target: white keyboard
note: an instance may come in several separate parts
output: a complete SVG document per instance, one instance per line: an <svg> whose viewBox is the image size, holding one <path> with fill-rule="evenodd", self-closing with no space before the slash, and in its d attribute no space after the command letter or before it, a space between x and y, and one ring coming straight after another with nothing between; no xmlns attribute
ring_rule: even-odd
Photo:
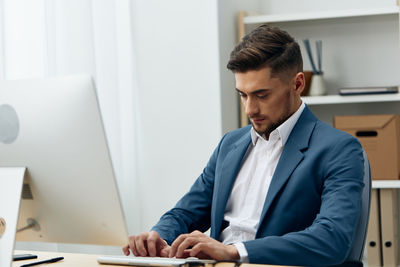
<svg viewBox="0 0 400 267"><path fill-rule="evenodd" d="M97 261L102 264L114 264L125 265L148 266L179 266L188 263L199 263L203 264L210 263L214 263L217 261L211 260L203 260L196 258L191 257L184 259L173 258L153 257L143 257L121 256L102 256L97 258Z"/></svg>

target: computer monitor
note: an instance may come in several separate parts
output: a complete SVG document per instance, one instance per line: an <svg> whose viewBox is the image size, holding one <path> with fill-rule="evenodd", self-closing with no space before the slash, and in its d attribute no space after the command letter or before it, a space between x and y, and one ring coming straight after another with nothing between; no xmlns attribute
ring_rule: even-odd
<svg viewBox="0 0 400 267"><path fill-rule="evenodd" d="M22 229L31 222L37 222L34 226L16 233L17 241L29 241L107 245L121 246L125 244L127 239L127 231L101 117L95 90L91 77L86 75L76 75L72 76L42 79L6 81L0 81L0 167L27 167L22 196L17 229Z"/></svg>
<svg viewBox="0 0 400 267"><path fill-rule="evenodd" d="M15 235L17 224L21 195L21 191L23 186L23 181L25 172L25 168L0 168L0 266L11 266L12 256L15 240Z"/></svg>

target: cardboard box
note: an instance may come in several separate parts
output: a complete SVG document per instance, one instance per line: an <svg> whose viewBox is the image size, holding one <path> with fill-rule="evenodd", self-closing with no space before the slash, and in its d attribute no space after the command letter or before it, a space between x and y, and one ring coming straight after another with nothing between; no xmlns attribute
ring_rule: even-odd
<svg viewBox="0 0 400 267"><path fill-rule="evenodd" d="M400 144L399 140L400 136L400 115L371 115L349 116L334 116L334 126L339 129L344 131L358 138L368 156L370 163L372 175L372 179L381 180L390 180L399 179L400 169Z"/></svg>

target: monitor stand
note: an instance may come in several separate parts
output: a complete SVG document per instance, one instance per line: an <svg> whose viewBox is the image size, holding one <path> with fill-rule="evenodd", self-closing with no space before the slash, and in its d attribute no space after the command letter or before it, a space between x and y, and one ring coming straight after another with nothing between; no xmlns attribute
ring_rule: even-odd
<svg viewBox="0 0 400 267"><path fill-rule="evenodd" d="M0 266L11 266L15 240L20 204L22 190L26 167L0 167Z"/></svg>

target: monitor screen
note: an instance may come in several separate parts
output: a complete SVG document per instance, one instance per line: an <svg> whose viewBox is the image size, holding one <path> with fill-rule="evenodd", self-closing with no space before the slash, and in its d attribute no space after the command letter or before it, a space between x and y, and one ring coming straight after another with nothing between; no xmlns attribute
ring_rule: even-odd
<svg viewBox="0 0 400 267"><path fill-rule="evenodd" d="M0 167L27 167L22 194L18 224L18 229L22 229L31 222L37 222L33 227L18 232L16 236L17 241L30 241L124 246L127 239L126 227L101 117L95 90L91 77L86 75L71 76L42 79L5 81L0 82Z"/></svg>

